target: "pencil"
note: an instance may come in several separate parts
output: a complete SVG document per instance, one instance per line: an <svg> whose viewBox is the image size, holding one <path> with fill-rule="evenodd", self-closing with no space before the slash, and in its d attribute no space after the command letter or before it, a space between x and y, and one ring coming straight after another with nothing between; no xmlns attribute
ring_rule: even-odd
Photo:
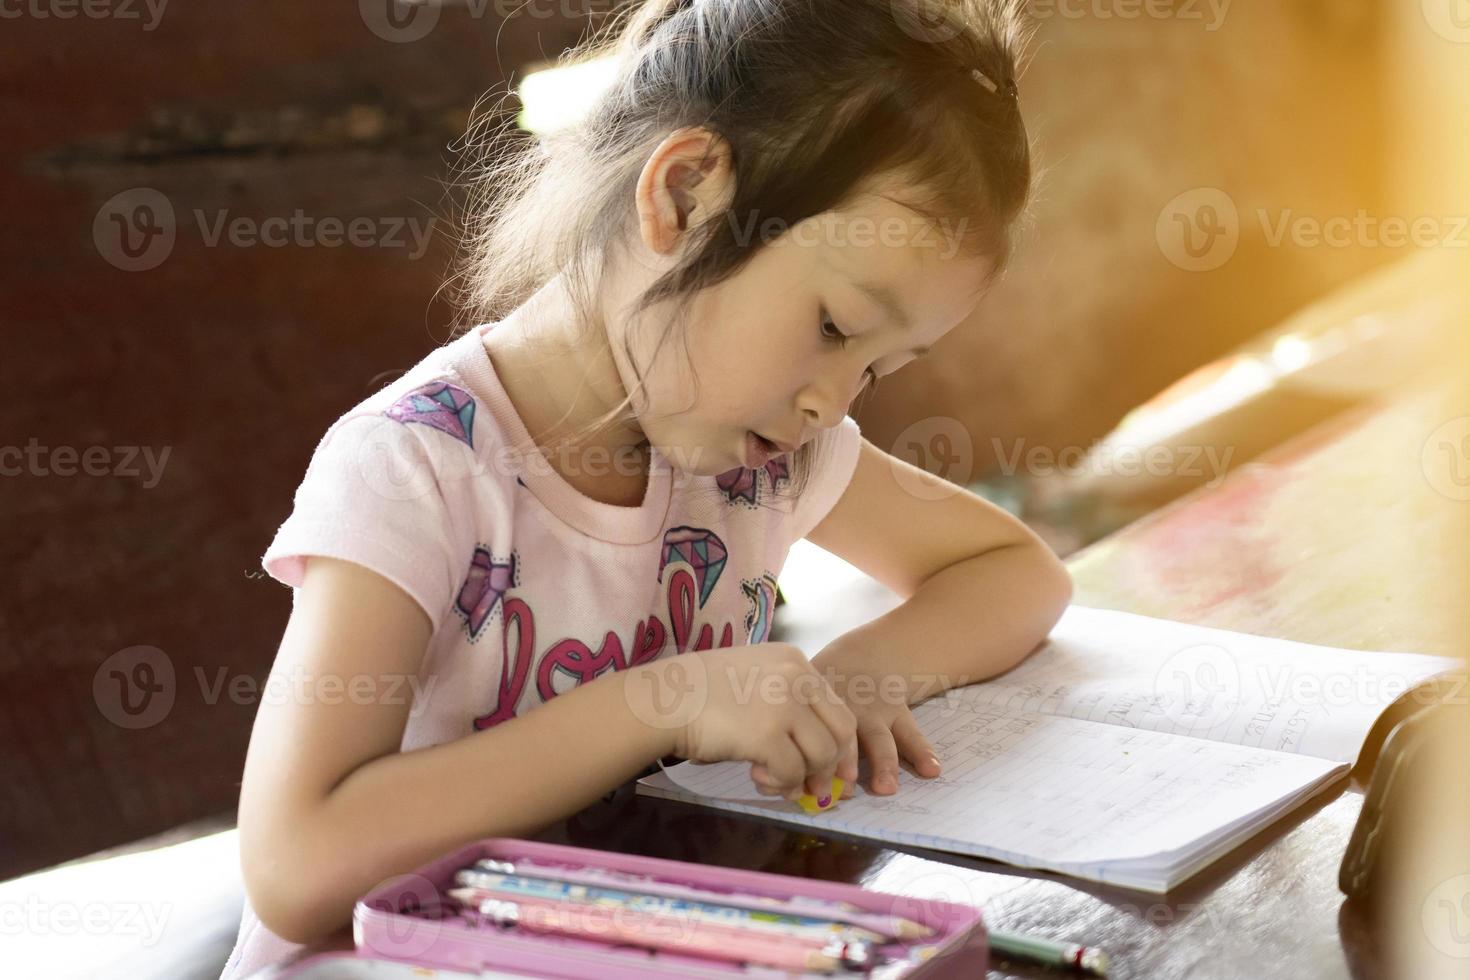
<svg viewBox="0 0 1470 980"><path fill-rule="evenodd" d="M809 944L788 942L748 934L733 938L725 928L685 924L684 935L672 936L652 916L601 907L520 898L513 900L486 899L476 909L479 915L497 924L603 942L618 942L690 955L773 967L778 969L834 973L843 964L840 958Z"/></svg>
<svg viewBox="0 0 1470 980"><path fill-rule="evenodd" d="M991 950L998 955L1006 958L1040 965L1065 967L1099 977L1105 977L1108 963L1106 954L1101 950L1071 943L1059 943L1035 937L991 931L988 938Z"/></svg>

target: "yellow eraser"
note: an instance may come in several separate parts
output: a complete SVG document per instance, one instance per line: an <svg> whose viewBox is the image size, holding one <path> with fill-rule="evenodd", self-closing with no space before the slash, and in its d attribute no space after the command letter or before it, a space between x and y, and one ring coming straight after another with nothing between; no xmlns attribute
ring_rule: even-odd
<svg viewBox="0 0 1470 980"><path fill-rule="evenodd" d="M817 797L811 794L805 794L798 798L797 802L807 813L814 814L835 806L843 791L844 787L843 781L839 778L834 777L829 804L825 807L819 805Z"/></svg>

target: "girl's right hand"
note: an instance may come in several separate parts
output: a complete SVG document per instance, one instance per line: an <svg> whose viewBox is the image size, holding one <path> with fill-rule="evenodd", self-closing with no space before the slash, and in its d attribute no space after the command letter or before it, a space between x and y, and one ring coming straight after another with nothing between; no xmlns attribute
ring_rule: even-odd
<svg viewBox="0 0 1470 980"><path fill-rule="evenodd" d="M695 762L742 761L752 762L752 779L764 795L781 795L792 801L806 792L823 799L831 794L833 776L855 785L858 773L856 718L798 647L782 643L762 643L689 652L640 665L626 678L629 702L640 719L672 733L673 754Z"/></svg>

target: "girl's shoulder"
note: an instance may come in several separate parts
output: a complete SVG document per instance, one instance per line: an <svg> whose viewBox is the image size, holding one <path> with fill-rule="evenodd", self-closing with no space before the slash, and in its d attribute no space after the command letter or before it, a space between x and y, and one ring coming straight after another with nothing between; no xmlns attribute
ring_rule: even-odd
<svg viewBox="0 0 1470 980"><path fill-rule="evenodd" d="M396 471L410 466L431 476L443 490L453 481L473 477L502 486L513 483L513 475L503 462L509 440L496 421L495 413L488 409L484 378L476 373L475 355L484 356L476 338L467 334L428 353L423 359L342 413L325 431L317 445L317 455L323 454L333 442L344 443L364 472L382 473L394 480ZM334 447L330 454L341 462L344 447Z"/></svg>

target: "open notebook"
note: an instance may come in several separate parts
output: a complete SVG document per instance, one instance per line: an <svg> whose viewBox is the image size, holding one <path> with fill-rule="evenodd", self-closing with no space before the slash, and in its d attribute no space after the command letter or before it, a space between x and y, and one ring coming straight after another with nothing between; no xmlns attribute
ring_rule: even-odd
<svg viewBox="0 0 1470 980"><path fill-rule="evenodd" d="M1325 785L1347 774L1379 714L1410 687L1460 667L1454 659L1410 653L1377 653L1328 648L1073 605L1044 645L1007 674L930 698L914 708L915 717L937 751L943 774L931 780L902 771L897 794L877 797L860 788L828 812L808 816L793 803L756 792L746 763L680 764L639 780L636 791L885 842L956 852L1159 893L1174 887Z"/></svg>

